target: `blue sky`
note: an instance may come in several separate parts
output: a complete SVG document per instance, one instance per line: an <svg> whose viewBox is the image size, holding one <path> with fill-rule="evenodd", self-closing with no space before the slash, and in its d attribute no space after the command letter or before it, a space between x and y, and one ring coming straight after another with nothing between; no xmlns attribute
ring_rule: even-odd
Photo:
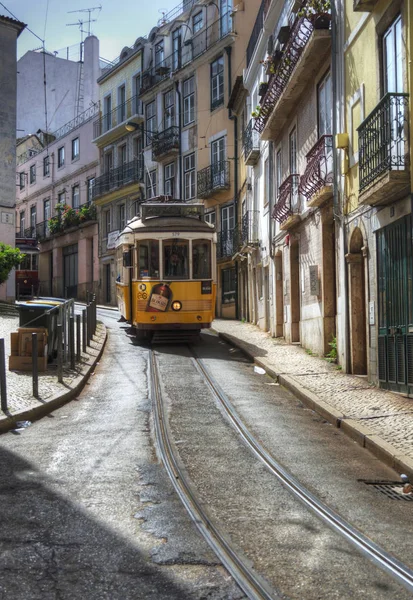
<svg viewBox="0 0 413 600"><path fill-rule="evenodd" d="M124 46L131 46L139 36L148 34L150 30L161 18L163 10L167 12L179 4L181 0L71 0L67 2L63 0L1 0L0 9L0 14L11 16L1 4L5 6L20 20L27 24L30 29L38 36L46 41L46 49L52 52L80 43L80 31L78 25L72 26L66 25L72 23L78 23L79 19L86 21L83 27L86 31L89 12L67 12L102 6L102 10L91 11L91 19L97 19L91 25L92 32L100 39L100 56L111 61L118 56ZM26 29L18 38L18 59L28 50L32 50L41 46L41 42Z"/></svg>

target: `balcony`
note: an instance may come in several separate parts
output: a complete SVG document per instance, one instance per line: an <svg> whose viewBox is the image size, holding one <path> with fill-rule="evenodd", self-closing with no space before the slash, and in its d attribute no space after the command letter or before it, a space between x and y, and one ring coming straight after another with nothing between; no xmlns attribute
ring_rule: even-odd
<svg viewBox="0 0 413 600"><path fill-rule="evenodd" d="M258 223L259 211L248 211L242 216L241 223L239 241L240 248L250 247L258 245L259 241L258 232Z"/></svg>
<svg viewBox="0 0 413 600"><path fill-rule="evenodd" d="M94 122L94 137L93 142L99 145L105 145L111 142L121 135L125 134L125 125L129 120L136 124L143 123L144 119L142 103L136 95L124 102L108 113L103 115Z"/></svg>
<svg viewBox="0 0 413 600"><path fill-rule="evenodd" d="M248 125L243 134L243 145L245 164L251 166L255 166L259 160L260 152L260 144L259 135L257 131L253 128L253 122L254 121L250 120Z"/></svg>
<svg viewBox="0 0 413 600"><path fill-rule="evenodd" d="M171 156L171 154L178 154L180 145L179 132L179 127L175 126L170 127L153 135L152 142L152 160L157 161L162 158L166 158Z"/></svg>
<svg viewBox="0 0 413 600"><path fill-rule="evenodd" d="M220 161L197 172L197 192L198 198L207 198L217 192L229 189L230 187L230 170L229 161Z"/></svg>
<svg viewBox="0 0 413 600"><path fill-rule="evenodd" d="M29 228L24 230L19 230L17 237L27 239L33 239L39 242L43 242L55 235L60 235L64 233L69 229L73 227L78 227L87 223L96 221L96 209L93 203L86 203L75 208L61 205L56 205L56 216L52 217Z"/></svg>
<svg viewBox="0 0 413 600"><path fill-rule="evenodd" d="M317 207L323 204L333 196L333 141L331 135L323 135L317 142L306 156L307 163L305 171L300 180L299 189L299 193L303 195L307 198L307 206L312 207Z"/></svg>
<svg viewBox="0 0 413 600"><path fill-rule="evenodd" d="M358 128L359 138L359 203L373 206L390 204L409 193L410 187L410 164L409 155L410 151L409 136L409 95L387 93Z"/></svg>
<svg viewBox="0 0 413 600"><path fill-rule="evenodd" d="M237 228L233 228L235 229L218 232L217 237L217 260L227 259L232 257L238 250L238 232Z"/></svg>
<svg viewBox="0 0 413 600"><path fill-rule="evenodd" d="M315 29L313 23L305 17L297 17L292 27L289 39L286 44L275 72L270 79L267 91L261 102L260 112L255 122L254 128L259 132L264 140L275 139L279 136L290 115L294 111L304 92L309 86L313 86L318 71L330 53L331 45L331 34L330 29Z"/></svg>
<svg viewBox="0 0 413 600"><path fill-rule="evenodd" d="M143 159L137 159L135 160L110 170L106 173L96 178L93 190L93 199L96 199L112 191L127 185L135 183L143 183L144 167Z"/></svg>
<svg viewBox="0 0 413 600"><path fill-rule="evenodd" d="M297 174L292 174L280 185L277 200L272 214L273 218L279 222L281 230L287 230L292 228L298 224L301 220L300 212L301 210L301 206L299 190L299 184L300 176Z"/></svg>
<svg viewBox="0 0 413 600"><path fill-rule="evenodd" d="M263 29L265 4L268 4L268 0L262 0L256 20L251 34L247 48L246 55L246 66L248 70L250 64L256 47L260 36Z"/></svg>
<svg viewBox="0 0 413 600"><path fill-rule="evenodd" d="M376 3L377 3L377 0L353 0L353 11L356 12L372 12Z"/></svg>
<svg viewBox="0 0 413 600"><path fill-rule="evenodd" d="M220 41L232 34L232 24L231 11L228 11L208 27L202 29L191 37L185 36L183 44L180 48L150 68L143 72L142 76L141 91L141 96L164 80L169 78L171 74L185 66L203 54Z"/></svg>

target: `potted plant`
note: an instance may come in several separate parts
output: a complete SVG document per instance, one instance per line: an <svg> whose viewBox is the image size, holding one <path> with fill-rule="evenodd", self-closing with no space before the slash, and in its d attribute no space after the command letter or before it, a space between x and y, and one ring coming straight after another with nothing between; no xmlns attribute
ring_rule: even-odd
<svg viewBox="0 0 413 600"><path fill-rule="evenodd" d="M257 105L255 109L252 111L251 116L256 119L260 117L261 113L261 106L259 105Z"/></svg>
<svg viewBox="0 0 413 600"><path fill-rule="evenodd" d="M324 29L329 28L331 19L331 0L308 0L306 4L302 8L299 12L297 16L307 18L313 25L315 29Z"/></svg>
<svg viewBox="0 0 413 600"><path fill-rule="evenodd" d="M260 82L258 90L258 95L261 97L265 96L266 93L268 88L268 82Z"/></svg>

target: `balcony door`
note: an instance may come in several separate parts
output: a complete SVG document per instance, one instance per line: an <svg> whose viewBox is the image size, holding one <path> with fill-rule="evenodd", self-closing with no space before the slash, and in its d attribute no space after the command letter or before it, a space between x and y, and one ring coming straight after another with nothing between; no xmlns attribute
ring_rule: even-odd
<svg viewBox="0 0 413 600"><path fill-rule="evenodd" d="M104 119L103 121L104 129L103 133L109 131L112 127L112 102L111 95L110 95L104 98Z"/></svg>
<svg viewBox="0 0 413 600"><path fill-rule="evenodd" d="M225 138L223 137L211 143L211 155L212 185L212 189L217 189L221 188L225 186Z"/></svg>
<svg viewBox="0 0 413 600"><path fill-rule="evenodd" d="M174 125L175 119L174 91L175 90L170 90L164 94L164 130L168 129Z"/></svg>
<svg viewBox="0 0 413 600"><path fill-rule="evenodd" d="M233 255L233 236L235 225L235 212L234 205L229 205L221 209L221 229L222 255L227 257Z"/></svg>
<svg viewBox="0 0 413 600"><path fill-rule="evenodd" d="M231 25L232 19L230 15L232 7L232 0L220 0L221 30L221 37L227 35L231 30Z"/></svg>

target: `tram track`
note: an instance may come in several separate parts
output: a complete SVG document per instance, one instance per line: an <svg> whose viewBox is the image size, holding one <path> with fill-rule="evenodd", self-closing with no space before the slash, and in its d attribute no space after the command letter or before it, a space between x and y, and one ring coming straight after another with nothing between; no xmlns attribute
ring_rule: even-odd
<svg viewBox="0 0 413 600"><path fill-rule="evenodd" d="M193 347L188 346L192 363L215 399L221 407L243 442L268 471L305 506L361 553L405 587L409 592L413 592L413 571L392 555L375 543L318 498L285 469L259 442L251 433L218 383L211 374L203 359L199 358ZM156 431L163 460L170 476L184 504L205 537L239 585L250 598L277 598L281 596L273 589L257 574L246 559L231 547L230 542L212 521L199 501L173 448L173 444L170 439L168 424L164 409L155 352L151 351L150 359L152 391L154 399Z"/></svg>

